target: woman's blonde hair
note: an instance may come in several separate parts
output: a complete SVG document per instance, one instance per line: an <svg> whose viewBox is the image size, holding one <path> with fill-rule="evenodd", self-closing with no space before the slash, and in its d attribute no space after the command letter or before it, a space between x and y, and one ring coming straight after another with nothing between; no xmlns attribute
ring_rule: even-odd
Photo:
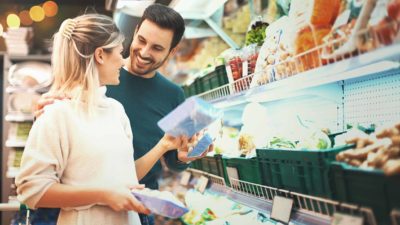
<svg viewBox="0 0 400 225"><path fill-rule="evenodd" d="M110 52L124 41L124 37L110 17L98 14L85 14L72 19L68 19L63 22L58 32L54 34L52 61L52 65L54 77L54 81L50 91L51 94L60 95L65 94L80 103L84 104L83 111L90 114L96 102L98 91L100 85L98 72L95 61L94 53L97 48L101 48L106 52Z"/></svg>

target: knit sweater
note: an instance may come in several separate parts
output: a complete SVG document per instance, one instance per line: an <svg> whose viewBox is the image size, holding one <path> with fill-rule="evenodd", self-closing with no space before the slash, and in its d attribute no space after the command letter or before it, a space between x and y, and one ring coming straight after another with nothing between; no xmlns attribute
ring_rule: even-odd
<svg viewBox="0 0 400 225"><path fill-rule="evenodd" d="M138 184L133 157L132 134L129 120L126 115L121 104L113 99L105 97L105 89L92 117L88 118L77 112L73 101L69 100L60 101L46 107L44 115L38 118L31 129L22 158L20 174L16 178L17 191L19 200L34 209L41 198L51 185L55 183L60 183L73 186L87 186L102 187L106 186L119 187ZM107 206L93 205L71 208L62 208L57 225L107 225L111 224L128 225L135 225L140 223L137 213L132 211L115 212Z"/></svg>

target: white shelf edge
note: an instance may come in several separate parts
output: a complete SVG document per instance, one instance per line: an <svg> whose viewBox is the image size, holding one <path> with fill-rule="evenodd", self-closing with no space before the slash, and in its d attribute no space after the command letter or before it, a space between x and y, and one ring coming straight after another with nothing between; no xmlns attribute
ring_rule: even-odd
<svg viewBox="0 0 400 225"><path fill-rule="evenodd" d="M7 178L14 178L19 174L20 170L19 168L15 167L8 167L6 175Z"/></svg>
<svg viewBox="0 0 400 225"><path fill-rule="evenodd" d="M6 148L7 147L13 148L11 147L17 148L21 148L25 147L26 143L26 141L16 140L7 140L5 144Z"/></svg>
<svg viewBox="0 0 400 225"><path fill-rule="evenodd" d="M30 114L7 114L5 117L5 121L12 122L30 122L34 121L34 116Z"/></svg>

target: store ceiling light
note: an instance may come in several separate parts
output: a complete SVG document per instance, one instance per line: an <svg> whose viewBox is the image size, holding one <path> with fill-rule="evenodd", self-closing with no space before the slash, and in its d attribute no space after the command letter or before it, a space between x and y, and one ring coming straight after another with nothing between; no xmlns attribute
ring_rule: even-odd
<svg viewBox="0 0 400 225"><path fill-rule="evenodd" d="M19 28L20 26L20 18L15 14L9 14L7 17L7 24L9 28Z"/></svg>
<svg viewBox="0 0 400 225"><path fill-rule="evenodd" d="M56 2L52 1L47 1L43 4L43 8L45 16L50 17L52 17L56 15L58 11L58 6Z"/></svg>
<svg viewBox="0 0 400 225"><path fill-rule="evenodd" d="M33 22L31 18L30 19L29 11L25 10L24 10L19 13L19 17L21 21L21 24L27 26L31 25Z"/></svg>
<svg viewBox="0 0 400 225"><path fill-rule="evenodd" d="M35 6L31 7L31 8L29 12L30 16L33 21L38 22L42 21L45 17L45 14L43 8L39 6Z"/></svg>

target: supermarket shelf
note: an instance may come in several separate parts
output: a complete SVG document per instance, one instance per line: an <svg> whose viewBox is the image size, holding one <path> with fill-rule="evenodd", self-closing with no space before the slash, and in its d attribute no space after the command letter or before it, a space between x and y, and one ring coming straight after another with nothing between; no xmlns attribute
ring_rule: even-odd
<svg viewBox="0 0 400 225"><path fill-rule="evenodd" d="M18 140L7 140L5 144L6 147L22 148L25 147L26 143L26 141Z"/></svg>
<svg viewBox="0 0 400 225"><path fill-rule="evenodd" d="M400 43L395 45L385 47L348 59L314 69L289 77L259 86L253 87L250 84L252 80L256 78L257 74L253 74L238 80L233 83L203 93L198 96L214 104L218 107L223 107L236 105L248 101L271 101L287 97L292 93L299 90L331 83L363 77L376 73L400 68L400 64L398 61L400 58Z"/></svg>
<svg viewBox="0 0 400 225"><path fill-rule="evenodd" d="M31 114L9 114L5 116L5 121L12 122L29 122L34 121L34 116Z"/></svg>
<svg viewBox="0 0 400 225"><path fill-rule="evenodd" d="M45 55L39 54L37 55L10 55L8 56L10 60L17 61L37 60L42 61L50 61L51 59L51 55Z"/></svg>
<svg viewBox="0 0 400 225"><path fill-rule="evenodd" d="M340 212L356 216L362 216L368 224L373 225L377 224L373 213L371 209L350 204L342 203L328 199L321 198L288 191L271 187L260 185L242 181L232 178L229 179L232 187L222 186L226 183L223 178L201 171L193 169L188 169L195 177L199 177L201 175L210 178L211 183L208 190L215 193L228 196L228 197L237 202L260 211L269 215L272 209L272 201L275 195L281 196L293 199L295 210L291 217L291 222L298 222L308 224L331 224L331 218L335 212ZM250 189L252 193L248 193ZM194 184L196 181L192 181Z"/></svg>
<svg viewBox="0 0 400 225"><path fill-rule="evenodd" d="M15 178L19 173L20 172L20 168L14 167L8 167L6 175L7 178Z"/></svg>
<svg viewBox="0 0 400 225"><path fill-rule="evenodd" d="M300 90L341 81L364 77L377 73L400 68L400 44L398 39L389 46L387 41L382 38L380 32L393 26L398 26L400 22L396 21L383 27L372 27L368 29L360 31L354 38L364 40L368 40L373 44L368 48L361 46L354 46L354 49L334 55L328 52L335 52L334 46L340 45L348 41L345 38L332 41L321 45L295 56L268 67L268 70L263 69L256 65L256 73L244 77L234 82L212 90L197 95L219 107L224 107L236 105L248 101L256 101L261 102L272 101L288 97L294 92ZM263 53L262 51L259 56L262 57Z"/></svg>
<svg viewBox="0 0 400 225"><path fill-rule="evenodd" d="M10 202L8 203L0 203L0 211L19 211L20 209L20 203L16 202Z"/></svg>
<svg viewBox="0 0 400 225"><path fill-rule="evenodd" d="M34 93L38 93L40 94L45 93L49 91L50 87L42 87L37 89L29 88L18 87L12 86L8 86L5 91L5 92L9 94L17 92L23 92Z"/></svg>

